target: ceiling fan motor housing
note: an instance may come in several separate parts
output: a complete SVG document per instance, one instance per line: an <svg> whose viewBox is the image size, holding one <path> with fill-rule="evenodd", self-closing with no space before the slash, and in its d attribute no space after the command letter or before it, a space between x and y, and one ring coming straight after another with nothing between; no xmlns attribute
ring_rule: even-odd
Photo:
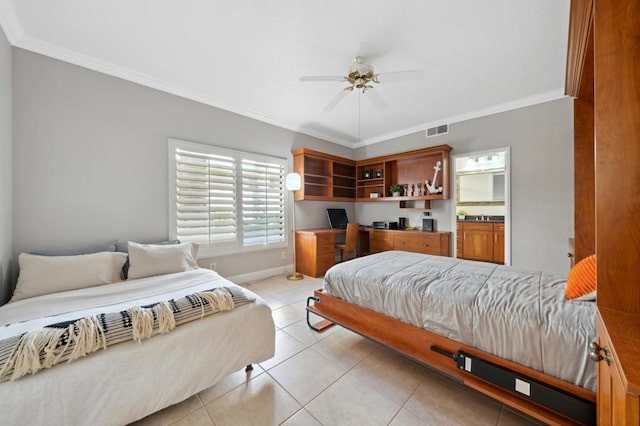
<svg viewBox="0 0 640 426"><path fill-rule="evenodd" d="M359 89L363 89L372 88L372 86L366 83L373 82L377 83L377 77L372 66L367 64L363 63L361 57L356 57L354 60L354 64L349 68L348 73L346 77L349 82L355 87Z"/></svg>

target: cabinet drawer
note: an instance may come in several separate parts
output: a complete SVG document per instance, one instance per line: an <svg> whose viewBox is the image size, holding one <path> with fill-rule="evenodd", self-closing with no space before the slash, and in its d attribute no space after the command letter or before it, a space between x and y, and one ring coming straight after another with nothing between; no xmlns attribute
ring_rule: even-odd
<svg viewBox="0 0 640 426"><path fill-rule="evenodd" d="M370 239L371 241L376 240L387 241L391 242L393 237L392 233L387 231L372 231L370 234Z"/></svg>
<svg viewBox="0 0 640 426"><path fill-rule="evenodd" d="M327 254L319 254L316 259L316 276L322 276L330 267L334 265L334 253L329 253Z"/></svg>
<svg viewBox="0 0 640 426"><path fill-rule="evenodd" d="M439 235L420 234L420 235L412 234L414 235L395 235L393 247L397 250L402 250L420 253L439 255L440 253L440 239Z"/></svg>
<svg viewBox="0 0 640 426"><path fill-rule="evenodd" d="M335 243L335 236L332 234L322 234L320 235L316 235L316 242L317 246L329 244L334 245Z"/></svg>
<svg viewBox="0 0 640 426"><path fill-rule="evenodd" d="M472 222L470 223L464 223L463 226L463 230L466 231L484 231L493 232L493 223L482 223Z"/></svg>
<svg viewBox="0 0 640 426"><path fill-rule="evenodd" d="M388 251L393 249L393 245L391 241L379 240L373 240L371 241L370 242L370 249L372 253L376 253L384 251Z"/></svg>
<svg viewBox="0 0 640 426"><path fill-rule="evenodd" d="M319 254L324 254L333 253L335 249L335 244L331 243L318 243L316 247L316 253Z"/></svg>

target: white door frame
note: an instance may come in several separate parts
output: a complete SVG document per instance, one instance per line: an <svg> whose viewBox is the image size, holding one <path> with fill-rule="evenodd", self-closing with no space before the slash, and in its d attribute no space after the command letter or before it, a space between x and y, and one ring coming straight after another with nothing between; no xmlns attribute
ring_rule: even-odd
<svg viewBox="0 0 640 426"><path fill-rule="evenodd" d="M451 156L452 172L452 177L451 188L453 188L453 203L451 211L452 216L451 221L452 224L457 224L457 216L456 207L457 203L456 178L456 159L462 157L477 156L500 152L505 152L505 158L505 238L505 265L511 265L511 211L510 178L510 146L484 150L457 154ZM457 243L457 226L452 226L454 239L452 240ZM454 257L457 257L457 244L454 243Z"/></svg>

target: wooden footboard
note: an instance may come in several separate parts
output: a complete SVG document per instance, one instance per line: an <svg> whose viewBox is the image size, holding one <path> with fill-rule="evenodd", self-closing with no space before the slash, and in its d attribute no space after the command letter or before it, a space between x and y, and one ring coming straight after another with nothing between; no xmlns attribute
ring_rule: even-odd
<svg viewBox="0 0 640 426"><path fill-rule="evenodd" d="M442 352L454 353L461 351L519 374L595 404L596 398L595 393L578 386L510 361L501 358L408 324L373 311L325 294L320 289L314 292L315 303L307 307L308 311L400 352L421 363L425 364L459 380L465 385L491 397L532 417L552 425L568 425L580 423L515 393L481 379L457 367L456 361ZM326 321L320 325L326 326Z"/></svg>

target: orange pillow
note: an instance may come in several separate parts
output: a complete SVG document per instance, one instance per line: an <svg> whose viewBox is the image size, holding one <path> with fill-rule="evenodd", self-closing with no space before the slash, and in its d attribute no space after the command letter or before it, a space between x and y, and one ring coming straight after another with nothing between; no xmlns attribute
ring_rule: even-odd
<svg viewBox="0 0 640 426"><path fill-rule="evenodd" d="M567 299L582 300L596 300L596 255L594 254L583 259L575 265L570 271L567 278L567 283L565 295Z"/></svg>

